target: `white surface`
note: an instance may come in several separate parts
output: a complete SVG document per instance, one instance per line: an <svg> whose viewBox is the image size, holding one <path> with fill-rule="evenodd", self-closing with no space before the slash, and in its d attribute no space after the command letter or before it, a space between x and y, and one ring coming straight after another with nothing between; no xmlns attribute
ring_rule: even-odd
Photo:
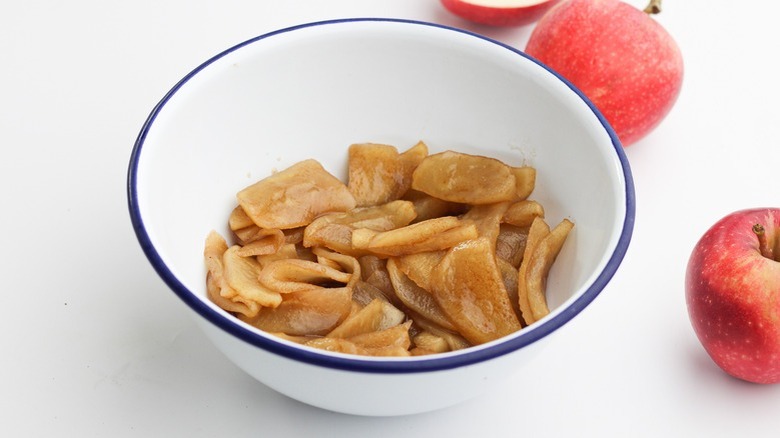
<svg viewBox="0 0 780 438"><path fill-rule="evenodd" d="M684 265L696 240L715 220L736 209L780 204L776 181L778 161L776 103L780 97L780 67L775 59L779 5L762 4L763 9L695 0L667 0L659 21L672 32L681 47L687 68L683 91L674 110L655 132L627 150L637 189L637 218L633 243L620 270L593 308L573 320L574 329L560 334L539 359L498 389L464 404L428 414L393 418L363 418L330 413L295 402L253 381L211 346L179 301L156 277L137 244L126 212L125 187L127 160L137 132L155 103L185 73L220 50L257 35L296 23L352 16L376 16L418 19L468 27L522 49L532 28L496 29L472 27L445 12L435 0L352 0L277 2L257 0L251 2L143 1L121 4L92 1L10 3L0 15L0 110L3 156L0 163L3 292L0 296L0 340L3 351L0 381L0 436L477 436L704 436L775 436L780 425L780 386L757 386L729 379L713 365L696 340L686 315L683 294Z"/></svg>

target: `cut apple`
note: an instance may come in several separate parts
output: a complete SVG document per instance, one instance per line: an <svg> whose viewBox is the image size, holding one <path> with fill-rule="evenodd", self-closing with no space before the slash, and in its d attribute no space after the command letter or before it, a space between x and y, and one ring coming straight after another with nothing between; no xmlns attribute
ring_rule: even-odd
<svg viewBox="0 0 780 438"><path fill-rule="evenodd" d="M465 19L476 23L493 26L519 26L534 23L550 8L560 0L441 0L442 5L451 12Z"/></svg>

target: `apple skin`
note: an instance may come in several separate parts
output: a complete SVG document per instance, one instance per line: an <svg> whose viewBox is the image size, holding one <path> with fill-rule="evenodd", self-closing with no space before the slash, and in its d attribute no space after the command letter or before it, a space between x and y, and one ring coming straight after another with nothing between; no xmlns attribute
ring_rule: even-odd
<svg viewBox="0 0 780 438"><path fill-rule="evenodd" d="M561 0L549 0L528 6L506 7L492 7L471 3L467 0L441 0L442 5L452 13L472 22L492 26L503 27L509 27L526 25L536 21L555 4Z"/></svg>
<svg viewBox="0 0 780 438"><path fill-rule="evenodd" d="M682 55L676 43L666 30L648 14L619 0L567 0L554 6L540 19L529 38L525 52L548 66L570 81L588 97L604 116L617 134L623 146L629 146L644 137L660 124L675 104L682 86L684 69Z"/></svg>
<svg viewBox="0 0 780 438"><path fill-rule="evenodd" d="M688 263L685 282L687 308L694 331L706 351L716 364L727 373L737 378L751 382L765 384L780 382L780 263L761 254L757 237L752 228L755 223L763 225L768 240L777 254L780 247L780 208L762 208L737 211L718 221L704 234L694 248Z"/></svg>

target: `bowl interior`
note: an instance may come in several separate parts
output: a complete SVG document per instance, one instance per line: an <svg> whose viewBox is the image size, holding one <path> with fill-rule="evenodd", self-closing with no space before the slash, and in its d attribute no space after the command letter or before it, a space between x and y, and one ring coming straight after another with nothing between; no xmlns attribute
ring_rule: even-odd
<svg viewBox="0 0 780 438"><path fill-rule="evenodd" d="M305 158L314 158L346 182L346 150L351 143L369 142L393 144L403 151L423 139L433 152L449 149L494 157L513 165L529 164L538 168L537 188L532 197L542 202L551 226L567 216L577 224L549 277L548 295L552 319L578 300L583 308L595 295L614 270L625 248L631 204L630 176L619 144L604 120L567 83L514 49L465 32L428 24L389 20L345 20L306 25L265 35L236 46L206 62L177 84L155 109L140 134L132 158L129 182L131 213L142 245L159 273L185 301L210 320L232 325L258 339L265 335L240 324L207 300L205 290L205 269L202 257L204 239L212 228L229 237L226 219L236 203L235 193L255 181ZM544 325L544 321L516 334L520 338ZM547 331L556 329L573 315L558 319Z"/></svg>

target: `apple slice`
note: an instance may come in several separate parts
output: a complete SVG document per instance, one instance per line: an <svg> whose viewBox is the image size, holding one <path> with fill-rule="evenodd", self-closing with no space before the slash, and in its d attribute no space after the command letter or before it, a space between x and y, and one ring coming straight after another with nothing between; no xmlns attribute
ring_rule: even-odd
<svg viewBox="0 0 780 438"><path fill-rule="evenodd" d="M493 26L519 26L532 23L539 19L543 14L559 0L440 0L444 7L454 14L473 22Z"/></svg>

